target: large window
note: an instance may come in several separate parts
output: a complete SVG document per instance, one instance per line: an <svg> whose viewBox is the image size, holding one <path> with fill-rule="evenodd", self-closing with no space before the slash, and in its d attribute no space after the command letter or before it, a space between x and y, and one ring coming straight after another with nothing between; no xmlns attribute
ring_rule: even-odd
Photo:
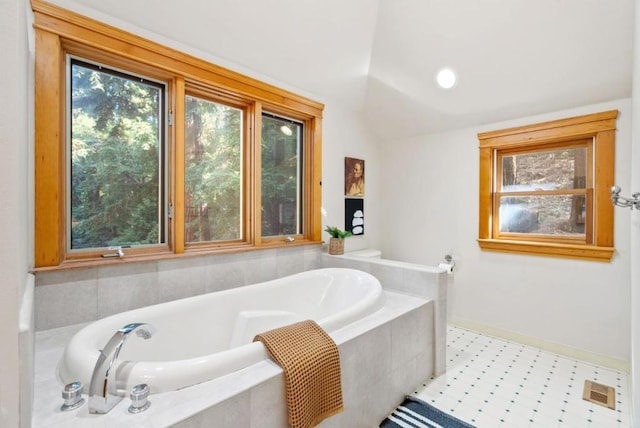
<svg viewBox="0 0 640 428"><path fill-rule="evenodd" d="M178 256L185 253L234 252L273 247L321 243L321 104L69 12L49 4L34 0L36 37L35 100L35 264L40 269L75 267L90 264L130 262Z"/></svg>
<svg viewBox="0 0 640 428"><path fill-rule="evenodd" d="M480 146L480 202L479 245L486 250L599 260L609 260L613 252L613 227L612 206L609 199L609 190L613 182L613 171L616 111L612 111L522 127L479 134Z"/></svg>

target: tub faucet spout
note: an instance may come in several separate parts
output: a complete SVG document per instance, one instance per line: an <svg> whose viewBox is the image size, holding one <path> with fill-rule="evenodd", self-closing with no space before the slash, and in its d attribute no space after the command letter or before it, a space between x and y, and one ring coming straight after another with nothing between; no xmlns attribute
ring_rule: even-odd
<svg viewBox="0 0 640 428"><path fill-rule="evenodd" d="M89 391L89 413L105 414L111 410L123 397L118 395L116 382L115 363L122 348L130 333L134 332L139 336L145 339L149 339L155 332L155 328L149 324L141 323L134 323L123 326L116 332L101 351L92 374Z"/></svg>

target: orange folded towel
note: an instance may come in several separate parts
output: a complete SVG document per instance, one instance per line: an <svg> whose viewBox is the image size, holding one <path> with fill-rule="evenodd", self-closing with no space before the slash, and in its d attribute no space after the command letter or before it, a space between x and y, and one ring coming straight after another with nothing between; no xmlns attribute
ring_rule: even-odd
<svg viewBox="0 0 640 428"><path fill-rule="evenodd" d="M314 321L308 320L275 329L256 335L253 341L261 341L267 349L272 358L282 367L284 372L289 424L294 428L305 428L315 426L325 419L343 410L339 353L336 344L326 332Z"/></svg>

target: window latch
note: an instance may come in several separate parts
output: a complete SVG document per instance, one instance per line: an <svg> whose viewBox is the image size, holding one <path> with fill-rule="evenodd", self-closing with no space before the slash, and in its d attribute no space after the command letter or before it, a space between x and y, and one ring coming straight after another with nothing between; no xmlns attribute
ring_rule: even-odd
<svg viewBox="0 0 640 428"><path fill-rule="evenodd" d="M114 253L110 253L102 254L102 258L119 258L124 256L125 255L123 249L124 248L130 248L130 244L126 246L116 246L108 247L108 250L113 251L117 251Z"/></svg>

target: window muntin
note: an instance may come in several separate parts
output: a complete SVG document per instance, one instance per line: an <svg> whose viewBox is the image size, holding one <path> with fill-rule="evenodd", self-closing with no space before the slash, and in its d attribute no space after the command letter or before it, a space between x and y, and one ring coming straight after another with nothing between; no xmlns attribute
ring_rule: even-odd
<svg viewBox="0 0 640 428"><path fill-rule="evenodd" d="M304 130L302 123L268 113L262 113L261 174L261 233L263 237L268 237L286 235L297 235L302 233L301 221L303 217L302 208L302 179L303 175L302 164L303 155L302 151Z"/></svg>
<svg viewBox="0 0 640 428"><path fill-rule="evenodd" d="M496 219L494 234L497 238L514 239L513 234L525 234L527 239L540 238L552 240L571 240L577 242L592 243L591 226L592 217L587 209L592 189L592 151L593 139L584 139L541 148L535 146L527 148L496 150L497 174L494 206Z"/></svg>
<svg viewBox="0 0 640 428"><path fill-rule="evenodd" d="M186 243L238 240L243 240L243 142L244 115L241 109L194 96L187 95L185 101L185 239Z"/></svg>
<svg viewBox="0 0 640 428"><path fill-rule="evenodd" d="M103 248L113 246L135 246L164 243L166 233L163 166L165 149L164 128L165 106L165 85L103 66L68 57L68 153L68 250L82 250Z"/></svg>

